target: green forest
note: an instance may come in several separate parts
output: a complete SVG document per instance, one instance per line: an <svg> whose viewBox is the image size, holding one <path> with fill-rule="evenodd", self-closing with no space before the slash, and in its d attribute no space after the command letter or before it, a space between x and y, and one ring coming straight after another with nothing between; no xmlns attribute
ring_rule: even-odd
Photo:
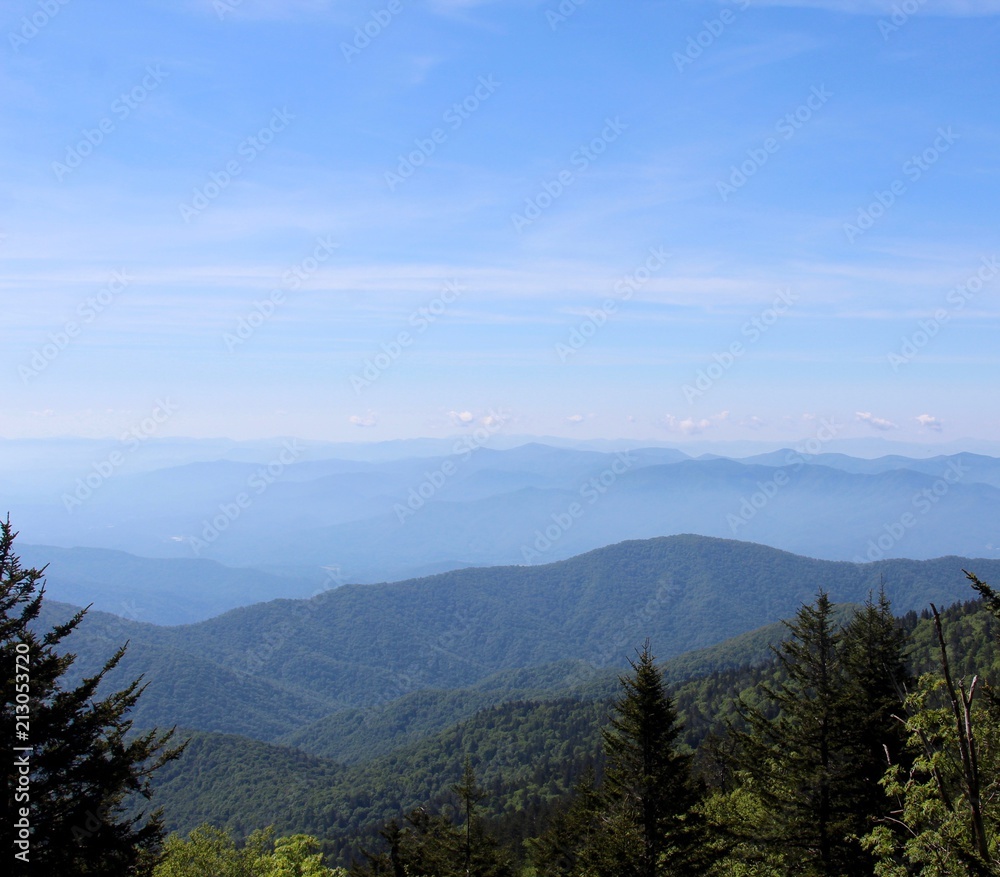
<svg viewBox="0 0 1000 877"><path fill-rule="evenodd" d="M156 877L311 875L366 877L685 875L998 875L1000 705L989 683L1000 667L1000 596L973 572L955 571L971 589L965 602L895 614L885 591L872 588L863 603L834 603L821 583L791 618L661 662L652 637L635 644L627 669L584 667L572 658L516 669L491 668L466 688L422 688L370 706L343 706L317 718L305 686L291 689L306 708L292 731L274 715L271 740L215 731L151 728L133 719L152 679L135 679L123 689L115 681L132 643L108 650L98 673L80 673L77 654L60 645L88 620L84 610L50 624L53 610L43 607L43 570L20 568L9 523L3 529L2 631L5 666L14 667L18 651L32 654L32 684L40 701L31 718L36 785L32 791L34 873L141 874ZM161 645L161 667L183 673L184 661ZM12 728L17 720L14 673L4 702ZM113 631L80 642L98 653ZM14 826L18 802L9 801L4 816Z"/></svg>

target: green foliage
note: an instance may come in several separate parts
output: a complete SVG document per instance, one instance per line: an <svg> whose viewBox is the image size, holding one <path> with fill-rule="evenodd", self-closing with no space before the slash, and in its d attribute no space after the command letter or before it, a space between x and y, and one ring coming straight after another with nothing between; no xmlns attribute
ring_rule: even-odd
<svg viewBox="0 0 1000 877"><path fill-rule="evenodd" d="M348 767L292 749L229 735L192 733L187 752L157 777L157 799L165 805L169 828L187 832L207 820L243 836L262 824L274 824L281 833L303 831L321 837L332 856L344 863L363 846L372 847L383 824L424 805L437 810L453 801L452 786L462 781L466 756L483 766L477 780L489 795L482 808L483 823L502 833L506 841L516 843L539 832L542 817L568 794L587 766L600 758L600 729L607 717L607 703L564 698L538 702L516 702L488 708L434 735L381 756Z"/></svg>
<svg viewBox="0 0 1000 877"><path fill-rule="evenodd" d="M245 839L264 824L283 834L315 834L331 862L348 865L368 848L367 874L448 874L454 868L504 874L526 854L539 873L567 877L660 873L707 873L708 859L724 858L713 874L764 877L789 874L871 874L873 861L855 840L887 806L877 785L887 753L909 783L922 777L899 724L890 718L908 678L901 652L906 632L912 667L922 670L935 664L933 624L911 612L899 625L882 598L857 609L850 605L804 607L774 660L767 649L790 631L775 624L672 659L661 669L641 657L617 686L623 694L611 728L606 725L624 635L636 619L644 633L670 629L672 649L703 641L734 623L708 573L721 571L728 582L748 562L746 588L726 597L731 605L760 589L774 561L773 588L785 587L801 558L727 542L685 538L626 544L561 564L524 570L466 570L418 583L340 589L314 602L277 601L195 626L163 630L94 614L77 624L81 652L92 665L115 636L134 630L141 657L122 656L116 672L150 669L159 701L144 717L181 716L186 727L247 730L280 745L229 735L193 732L188 752L157 774L157 791L170 827L188 832L207 820ZM955 666L997 669L996 622L978 601L951 609L942 616ZM843 593L857 595L871 568L816 563ZM937 567L912 564L908 576L922 589L942 588ZM739 772L724 756L733 744L724 734L727 723L747 737ZM703 804L690 775L696 770L713 791ZM899 838L883 831L877 836L899 855ZM598 784L605 766L603 740L611 756L604 788ZM403 632L394 619L412 613L420 607ZM644 806L659 795L667 810ZM687 777L663 795L670 777ZM683 578L684 588L668 587L674 574ZM378 624L368 624L378 598ZM700 813L716 828L706 834Z"/></svg>
<svg viewBox="0 0 1000 877"><path fill-rule="evenodd" d="M552 693L579 691L601 670L623 670L629 645L649 637L664 645L664 658L678 656L790 616L811 595L811 582L822 581L834 600L861 602L882 572L899 607L922 608L930 599L946 603L958 597L953 561L890 561L863 565L812 560L758 545L689 535L620 543L567 560L538 566L463 569L427 578L382 585L347 585L306 600L277 600L239 609L198 624L161 628L94 613L73 636L81 674L97 672L107 655L107 642L130 639L131 647L109 684L144 673L151 682L133 717L142 727L176 724L198 730L240 734L274 743L341 710L382 706L415 691L469 689L502 672L574 662L578 669L543 684ZM350 762L364 753L356 737L341 752L316 728L317 752ZM733 668L704 655L706 667L691 664L683 675ZM513 680L507 686L523 698L530 686ZM988 570L1000 575L1000 561L983 561ZM756 660L761 652L748 642L747 660Z"/></svg>
<svg viewBox="0 0 1000 877"><path fill-rule="evenodd" d="M941 617L932 605L939 652L939 674L923 674L917 687L905 700L904 711L910 760L891 763L883 780L886 794L895 802L893 811L864 840L878 856L878 877L900 877L917 871L930 877L989 877L1000 872L1000 702L987 686L985 706L975 699L985 682L979 677L955 676ZM981 596L987 612L995 619L1000 615L1000 598L989 586L967 571L966 575Z"/></svg>
<svg viewBox="0 0 1000 877"><path fill-rule="evenodd" d="M485 829L476 807L487 794L477 784L470 760L466 759L462 781L451 788L458 799L457 824L443 814L432 814L422 807L407 814L403 828L393 819L379 832L388 848L384 853L364 853L365 863L354 868L351 872L358 877L365 877L383 874L402 875L406 877L515 877L509 855Z"/></svg>
<svg viewBox="0 0 1000 877"><path fill-rule="evenodd" d="M637 661L631 662L633 673L620 677L622 691L609 725L603 732L606 766L604 794L612 830L608 839L615 861L613 873L621 876L650 877L667 874L694 875L704 872L703 850L707 837L703 819L695 809L701 795L692 778L690 754L677 751L676 744L680 729L674 704L664 688L661 673L656 666L647 641Z"/></svg>
<svg viewBox="0 0 1000 877"><path fill-rule="evenodd" d="M883 594L877 604L871 599L844 629L836 626L830 599L821 591L814 605L802 607L789 628L792 637L776 652L784 678L777 686L763 685L763 693L777 711L776 715L746 704L742 711L749 730L737 733L736 763L749 796L734 803L749 803L753 821L733 824L749 861L776 853L801 873L837 877L872 874L873 863L858 841L885 807L878 783L884 769L886 755L897 756L904 744L891 718L907 680L902 638Z"/></svg>
<svg viewBox="0 0 1000 877"><path fill-rule="evenodd" d="M992 838L987 865L977 853L972 830L972 816L966 795L955 723L951 709L941 705L945 684L942 678L926 673L906 699L906 725L913 762L909 769L898 763L890 766L882 782L892 804L891 814L867 836L866 842L880 860L875 873L881 877L903 877L916 871L927 877L981 877L1000 873L1000 850L997 845L1000 822L1000 714L983 706L972 713L980 772L988 779L981 798L987 805L986 822Z"/></svg>
<svg viewBox="0 0 1000 877"><path fill-rule="evenodd" d="M617 681L614 671L594 673L585 698L546 698L491 705L465 716L461 714L482 692L416 692L379 708L338 713L338 726L351 734L341 751L351 750L353 763L346 767L324 758L311 758L295 748L259 743L241 737L194 733L184 758L167 766L157 775L157 800L164 804L169 828L188 832L207 819L244 837L260 825L275 824L281 833L304 831L320 837L333 858L346 864L360 846L373 847L380 827L420 806L443 807L451 799L450 786L460 781L466 753L479 765L479 784L490 792L482 811L485 824L519 855L522 839L538 837L570 802L573 789L591 765L602 770L601 735ZM735 780L725 760L711 753L728 747L724 733L726 720L738 725L737 696L772 719L778 712L761 688L779 686L788 679L780 662L762 660L785 627L774 627L663 666L664 678L675 679L674 701L684 725L677 740L681 749L694 749L697 769L714 788L731 788ZM988 654L976 638L986 614L979 601L950 608L942 618L950 640L965 643L979 655ZM912 613L903 620L903 629L910 632L910 658L914 667L934 666L933 641L925 635L930 621ZM564 664L557 672L511 671L495 684L531 685L538 679L564 679ZM836 606L830 611L838 627L849 624L857 609ZM392 747L393 735L412 721L422 732L400 735L400 745ZM361 748L366 735L372 734L372 751L366 758ZM697 673L701 667L710 673L683 681L687 672ZM738 667L741 655L751 655L751 665ZM457 720L449 722L449 711L457 704ZM735 827L746 821L735 817L730 824Z"/></svg>
<svg viewBox="0 0 1000 877"><path fill-rule="evenodd" d="M128 799L147 801L151 795L150 775L181 752L168 745L173 732L133 734L129 715L144 690L139 679L120 690L98 697L100 684L122 660L126 648L117 648L96 673L82 679L76 687L67 687L65 677L75 658L58 647L83 619L84 610L41 634L37 622L43 605L43 569L23 569L12 545L16 536L8 520L0 523L0 649L2 700L0 724L18 737L24 748L5 759L6 788L0 818L6 837L7 855L13 855L15 874L149 875L159 852L163 833L160 812L127 814Z"/></svg>
<svg viewBox="0 0 1000 877"><path fill-rule="evenodd" d="M528 841L529 858L538 873L555 877L572 877L581 873L593 863L595 850L602 850L601 838L603 833L602 797L595 785L594 771L588 770L577 784L570 799L554 810L547 829L539 836Z"/></svg>
<svg viewBox="0 0 1000 877"><path fill-rule="evenodd" d="M164 804L168 829L190 832L206 821L244 838L261 825L275 825L280 832L326 833L312 806L314 799L344 780L345 770L341 765L292 749L236 736L185 732L188 742L185 752L179 759L165 766L156 778L156 799Z"/></svg>
<svg viewBox="0 0 1000 877"><path fill-rule="evenodd" d="M185 839L173 834L166 840L164 860L156 867L153 877L259 877L347 877L343 869L332 869L323 865L319 842L315 838L302 834L275 839L274 828L256 830L250 835L242 846L238 846L230 834L209 825L202 825Z"/></svg>

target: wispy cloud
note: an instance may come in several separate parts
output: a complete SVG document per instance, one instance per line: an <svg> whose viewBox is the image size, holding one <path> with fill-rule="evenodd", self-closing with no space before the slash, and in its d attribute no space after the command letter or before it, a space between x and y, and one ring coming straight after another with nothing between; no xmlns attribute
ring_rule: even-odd
<svg viewBox="0 0 1000 877"><path fill-rule="evenodd" d="M876 417L870 412L862 412L860 411L855 413L856 420L878 431L886 431L898 428L896 424L887 419Z"/></svg>
<svg viewBox="0 0 1000 877"><path fill-rule="evenodd" d="M363 415L352 415L348 417L348 422L356 427L363 428L368 428L375 427L378 422L377 416L373 411L369 410Z"/></svg>
<svg viewBox="0 0 1000 877"><path fill-rule="evenodd" d="M447 413L452 425L466 427L472 425L475 421L475 416L469 411L454 411L454 410Z"/></svg>
<svg viewBox="0 0 1000 877"><path fill-rule="evenodd" d="M667 413L659 424L670 432L674 432L689 436L700 435L728 421L731 412L724 411L707 418L696 418L692 417L680 418Z"/></svg>
<svg viewBox="0 0 1000 877"><path fill-rule="evenodd" d="M941 432L943 429L943 423L935 416L928 414L921 414L915 418L916 422L920 425L921 428L935 432Z"/></svg>

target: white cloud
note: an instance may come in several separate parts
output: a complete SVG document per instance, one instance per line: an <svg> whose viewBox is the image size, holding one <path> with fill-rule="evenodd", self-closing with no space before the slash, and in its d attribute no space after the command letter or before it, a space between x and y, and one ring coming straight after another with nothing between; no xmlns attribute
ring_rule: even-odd
<svg viewBox="0 0 1000 877"><path fill-rule="evenodd" d="M855 415L857 420L866 424L879 431L885 431L898 428L896 424L889 420L877 417L870 412L856 412Z"/></svg>
<svg viewBox="0 0 1000 877"><path fill-rule="evenodd" d="M369 410L365 415L351 415L347 420L354 426L362 428L369 428L377 425L377 416L373 411Z"/></svg>
<svg viewBox="0 0 1000 877"><path fill-rule="evenodd" d="M504 425L508 419L505 415L488 414L480 418L480 423L489 429L498 429Z"/></svg>
<svg viewBox="0 0 1000 877"><path fill-rule="evenodd" d="M931 430L937 432L941 432L943 428L943 423L935 416L928 414L921 414L915 418L922 428Z"/></svg>
<svg viewBox="0 0 1000 877"><path fill-rule="evenodd" d="M468 426L474 422L475 418L473 414L469 411L463 411L459 412L455 411L451 411L447 413L453 424L459 426Z"/></svg>
<svg viewBox="0 0 1000 877"><path fill-rule="evenodd" d="M698 435L729 419L729 411L723 411L708 418L696 419L692 417L681 419L669 414L663 418L662 425L671 432L679 432L688 436Z"/></svg>

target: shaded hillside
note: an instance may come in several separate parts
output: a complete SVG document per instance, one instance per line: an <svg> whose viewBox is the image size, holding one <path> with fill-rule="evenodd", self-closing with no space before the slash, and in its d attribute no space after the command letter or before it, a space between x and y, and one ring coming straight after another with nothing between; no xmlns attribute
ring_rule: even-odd
<svg viewBox="0 0 1000 877"><path fill-rule="evenodd" d="M132 619L167 625L191 623L215 616L236 607L273 599L277 595L306 598L325 581L321 570L310 579L294 578L269 574L256 569L234 569L209 560L148 558L105 549L18 545L24 566L46 566L46 590L51 599L76 605L93 605L95 609Z"/></svg>
<svg viewBox="0 0 1000 877"><path fill-rule="evenodd" d="M344 708L383 705L415 690L470 688L499 672L576 661L584 668L567 674L562 687L585 685L593 668L618 668L648 635L664 659L711 645L791 615L822 586L836 602L861 602L882 579L897 611L923 608L932 600L943 605L968 595L961 567L976 569L987 580L1000 580L1000 562L949 558L926 562L888 561L866 565L812 560L758 545L688 536L623 543L550 565L459 570L419 580L376 586L344 586L307 601L276 601L238 609L200 624L163 629L96 614L70 639L69 648L80 652L79 672L92 669L111 643L132 642L122 674L147 673L151 683L141 705L143 723L173 725L182 713L188 726L205 730L224 730L272 740L306 723ZM267 702L261 711L240 706Z"/></svg>
<svg viewBox="0 0 1000 877"><path fill-rule="evenodd" d="M281 831L306 830L324 839L329 850L342 856L374 842L380 825L416 806L446 807L454 802L449 788L459 780L466 755L473 761L480 785L488 791L487 817L517 837L535 833L553 805L564 798L587 766L602 766L600 734L618 690L613 671L595 675L596 696L518 700L495 704L438 729L430 728L450 706L468 707L471 692L423 692L369 714L376 750L385 747L380 729L393 724L402 731L397 745L345 767L331 759L308 756L293 747L267 745L231 736L196 733L187 753L160 774L156 802L166 805L171 827L185 832L206 819L239 832L272 823ZM735 700L741 696L758 703L757 685L764 680L773 685L783 679L779 666L758 654L744 666L727 666L730 660L747 653L748 644L771 642L782 624L715 646L716 669L684 679L691 667L705 664L705 658L685 655L663 664L664 677L682 680L670 687L683 722L682 743L697 749L710 732L722 733L726 719L736 721ZM977 601L951 607L944 614L944 626L956 672L974 666L995 674L1000 667L990 616ZM930 619L912 613L900 621L909 633L913 670L918 673L936 666L937 648ZM354 711L329 727L348 728L352 719L364 722L364 711ZM414 740L405 721L424 722L422 736ZM272 797L267 792L280 772L280 793ZM838 613L846 623L853 609L842 605ZM699 760L711 771L711 761Z"/></svg>

